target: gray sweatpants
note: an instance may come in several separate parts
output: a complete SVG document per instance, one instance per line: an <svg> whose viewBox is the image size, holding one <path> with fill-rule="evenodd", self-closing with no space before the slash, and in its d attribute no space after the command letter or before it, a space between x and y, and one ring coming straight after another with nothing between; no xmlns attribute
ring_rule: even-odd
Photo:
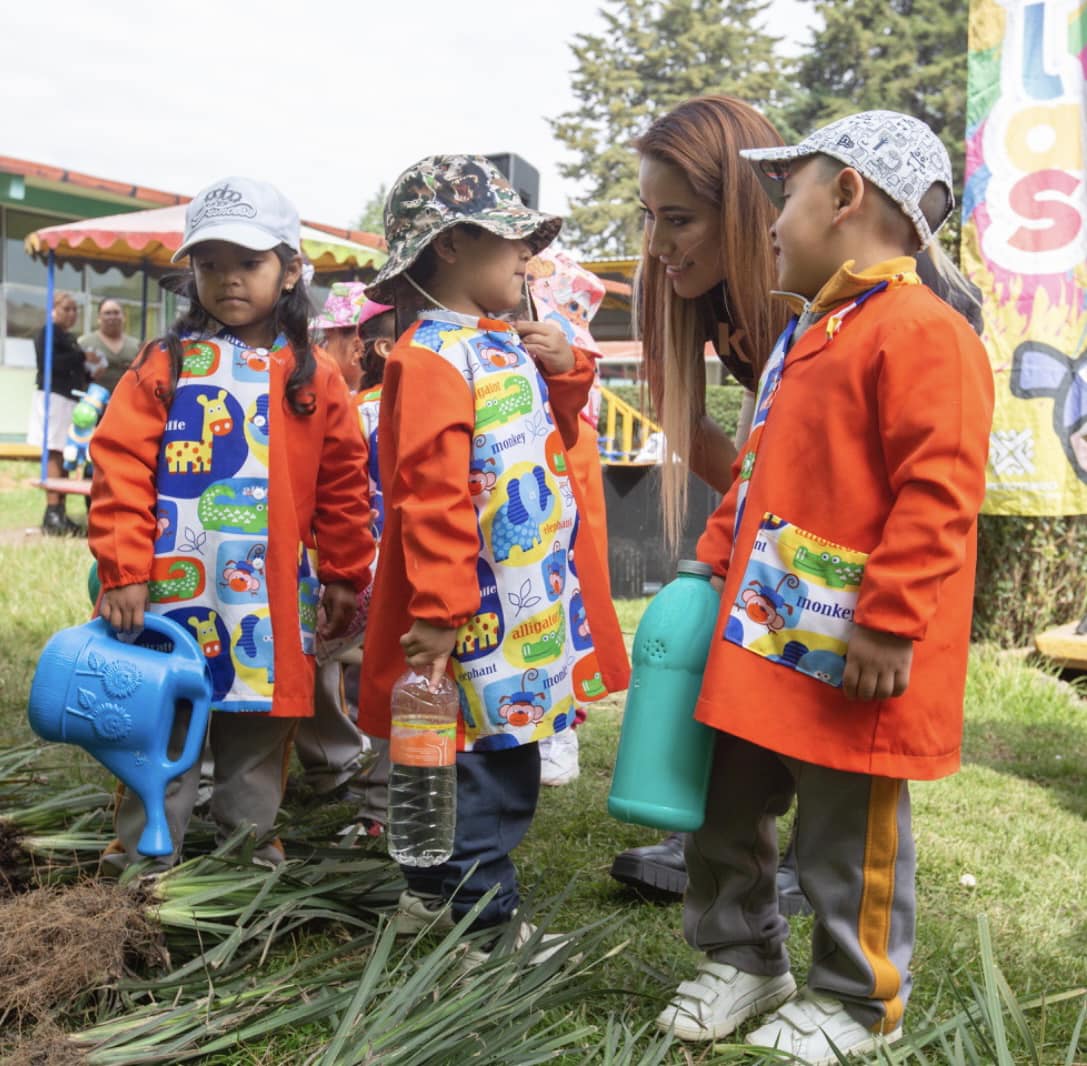
<svg viewBox="0 0 1087 1066"><path fill-rule="evenodd" d="M907 781L838 771L792 759L723 733L718 732L704 827L687 837L686 856L689 882L684 904L684 934L690 944L716 962L730 964L748 973L776 976L789 971L786 943L788 924L778 911L776 892L778 853L776 821L797 797L796 856L799 881L815 912L809 988L842 1001L853 1019L870 1028L888 1033L899 1026L909 993L915 921L915 853L910 824L910 805Z"/></svg>
<svg viewBox="0 0 1087 1066"><path fill-rule="evenodd" d="M243 824L254 824L259 837L273 829L283 794L290 740L298 720L255 713L215 712L210 717L207 742L214 761L214 782L209 812L224 836ZM101 860L103 867L117 871L142 858L136 848L146 821L142 802L130 789L121 789L115 813L116 840ZM163 867L177 863L196 799L202 771L199 758L190 770L167 785L165 801L167 820L174 849L173 854L158 860ZM256 850L254 857L277 864L285 858L277 839ZM171 747L177 749L183 742L186 722L176 721Z"/></svg>
<svg viewBox="0 0 1087 1066"><path fill-rule="evenodd" d="M343 665L337 660L331 660L316 667L313 717L300 720L294 744L307 784L319 795L330 792L353 777L361 765L364 748L363 739L355 723L353 715L349 715L344 692Z"/></svg>

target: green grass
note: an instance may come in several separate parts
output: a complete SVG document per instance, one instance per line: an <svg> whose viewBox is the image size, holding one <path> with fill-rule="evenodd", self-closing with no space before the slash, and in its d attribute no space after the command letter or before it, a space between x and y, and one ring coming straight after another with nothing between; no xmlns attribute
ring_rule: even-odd
<svg viewBox="0 0 1087 1066"><path fill-rule="evenodd" d="M912 785L919 864L919 914L913 990L906 1030L921 1031L929 1018L948 1020L973 1001L970 981L985 970L977 916L985 914L995 957L1020 1002L1087 986L1087 707L1077 690L1038 670L1022 657L979 646L972 655L967 696L964 768L946 780ZM655 831L614 821L606 814L606 798L621 715L621 697L593 706L581 735L581 778L567 787L544 790L533 828L516 857L529 908L561 899L551 925L572 930L607 918L590 967L577 978L576 996L546 1000L537 1028L553 1022L561 1033L592 1032L583 1047L599 1047L612 1013L623 1021L632 1048L648 1049L651 1032L634 1039L633 1031L650 1023L678 981L693 975L696 958L681 937L679 906L642 903L607 876L612 859L619 850L657 840ZM84 541L36 541L0 546L0 644L5 652L0 678L0 747L28 739L24 704L38 653L52 632L88 618L85 582L89 557ZM311 1051L327 1042L330 1030L317 1023L263 1037L244 1050L218 1053L205 1061L223 1064L304 1062ZM1083 998L1027 1011L1042 1065L1065 1066L1087 1057L1068 1052ZM335 946L335 929L302 934L270 956L267 965L282 967ZM75 750L53 749L51 762L62 766L55 781L107 781L106 775ZM799 978L807 968L811 919L794 919L789 948ZM730 1052L674 1048L644 1062L730 1062ZM632 633L646 600L617 604L624 631ZM555 1054L554 1062L606 1061L603 1051ZM5 492L1 526L29 500L10 506ZM1032 1061L1012 1037L1016 1063ZM955 1061L935 1053L931 1063Z"/></svg>

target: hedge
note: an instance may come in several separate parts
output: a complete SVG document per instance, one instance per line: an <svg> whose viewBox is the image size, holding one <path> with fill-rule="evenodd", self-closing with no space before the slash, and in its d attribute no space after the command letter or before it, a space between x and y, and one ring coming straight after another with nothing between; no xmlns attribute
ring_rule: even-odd
<svg viewBox="0 0 1087 1066"><path fill-rule="evenodd" d="M993 642L1005 647L1031 645L1035 634L1047 627L1080 618L1087 609L1087 516L1053 517L981 516L979 523L978 566L974 608L973 639ZM707 387L707 412L731 435L735 432L743 391L735 385ZM638 407L643 401L642 389L632 385L612 388L621 399Z"/></svg>

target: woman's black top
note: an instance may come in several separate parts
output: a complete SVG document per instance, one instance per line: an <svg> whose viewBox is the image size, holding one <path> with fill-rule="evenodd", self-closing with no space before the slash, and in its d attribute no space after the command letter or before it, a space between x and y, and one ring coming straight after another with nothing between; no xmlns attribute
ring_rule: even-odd
<svg viewBox="0 0 1087 1066"><path fill-rule="evenodd" d="M86 390L89 379L84 364L85 357L75 335L54 325L51 393L74 399L74 390ZM34 338L37 365L36 386L38 390L44 390L45 327Z"/></svg>

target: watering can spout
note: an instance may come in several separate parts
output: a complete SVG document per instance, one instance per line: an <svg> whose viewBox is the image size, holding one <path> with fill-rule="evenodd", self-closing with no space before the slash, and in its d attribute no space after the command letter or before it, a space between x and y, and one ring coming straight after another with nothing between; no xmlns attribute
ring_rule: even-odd
<svg viewBox="0 0 1087 1066"><path fill-rule="evenodd" d="M45 740L77 744L97 759L141 799L146 813L146 826L137 847L146 856L170 855L174 850L164 808L167 785L194 765L202 750L209 715L212 685L206 658L188 630L162 615L145 614L145 631L167 638L171 651L120 642L111 627L102 619L56 633L42 652L31 687L27 716L32 729ZM181 754L171 759L169 748L176 718L188 712L188 725Z"/></svg>

